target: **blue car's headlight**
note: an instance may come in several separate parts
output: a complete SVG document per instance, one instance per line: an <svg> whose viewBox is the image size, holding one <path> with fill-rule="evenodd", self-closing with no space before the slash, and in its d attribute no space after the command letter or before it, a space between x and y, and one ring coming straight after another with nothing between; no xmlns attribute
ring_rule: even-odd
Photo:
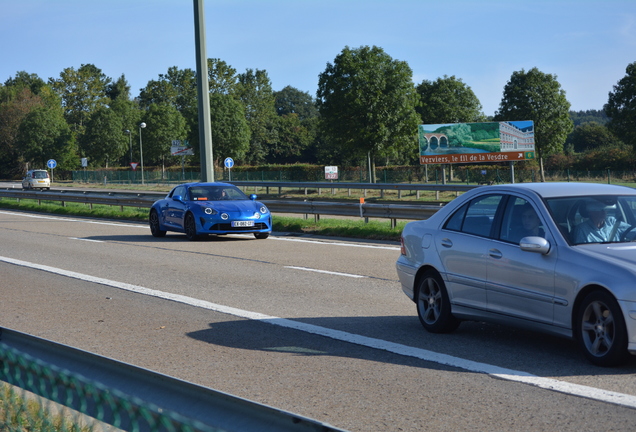
<svg viewBox="0 0 636 432"><path fill-rule="evenodd" d="M261 206L260 209L260 213L264 214L268 213L268 211L267 207L263 206Z"/></svg>
<svg viewBox="0 0 636 432"><path fill-rule="evenodd" d="M255 218L258 219L262 216L261 215L259 212L255 212L254 215Z"/></svg>
<svg viewBox="0 0 636 432"><path fill-rule="evenodd" d="M205 214L210 215L214 215L219 213L214 209L210 207L205 207L204 210Z"/></svg>

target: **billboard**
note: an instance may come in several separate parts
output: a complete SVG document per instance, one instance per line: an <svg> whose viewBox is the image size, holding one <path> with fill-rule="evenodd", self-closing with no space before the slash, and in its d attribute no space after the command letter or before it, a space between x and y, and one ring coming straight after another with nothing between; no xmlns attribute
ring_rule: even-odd
<svg viewBox="0 0 636 432"><path fill-rule="evenodd" d="M533 121L504 121L500 122L467 123L420 125L418 129L420 164L480 163L514 161L534 159L534 126Z"/></svg>

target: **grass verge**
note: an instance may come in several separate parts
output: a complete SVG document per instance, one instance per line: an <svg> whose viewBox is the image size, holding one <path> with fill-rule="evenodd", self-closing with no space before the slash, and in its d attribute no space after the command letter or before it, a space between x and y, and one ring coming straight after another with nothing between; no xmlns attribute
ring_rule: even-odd
<svg viewBox="0 0 636 432"><path fill-rule="evenodd" d="M273 230L279 232L288 232L330 236L334 236L380 240L399 241L400 235L406 222L398 222L396 229L391 227L389 220L370 220L367 224L361 219L320 218L317 222L313 218L307 219L273 215ZM52 214L101 218L147 222L148 218L148 209L140 208L124 207L122 212L119 206L99 205L95 204L91 207L85 204L68 202L63 206L60 202L43 200L38 204L38 200L7 198L1 198L0 203L0 208L47 213Z"/></svg>

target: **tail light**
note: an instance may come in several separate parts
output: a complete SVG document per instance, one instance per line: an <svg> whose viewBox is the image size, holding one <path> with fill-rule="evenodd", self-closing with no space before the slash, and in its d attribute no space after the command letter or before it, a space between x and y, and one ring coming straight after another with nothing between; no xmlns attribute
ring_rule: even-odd
<svg viewBox="0 0 636 432"><path fill-rule="evenodd" d="M402 235L400 238L401 246L400 250L402 255L406 255L406 249L405 245L404 238Z"/></svg>

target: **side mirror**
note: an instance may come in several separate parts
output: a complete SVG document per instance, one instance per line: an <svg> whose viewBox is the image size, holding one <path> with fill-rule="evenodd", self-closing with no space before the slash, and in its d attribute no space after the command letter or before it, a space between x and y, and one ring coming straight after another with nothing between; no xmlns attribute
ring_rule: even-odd
<svg viewBox="0 0 636 432"><path fill-rule="evenodd" d="M183 199L181 195L176 195L171 198L176 201L183 202Z"/></svg>
<svg viewBox="0 0 636 432"><path fill-rule="evenodd" d="M522 251L539 253L545 255L550 251L550 244L545 238L536 236L529 236L521 239L519 244Z"/></svg>
<svg viewBox="0 0 636 432"><path fill-rule="evenodd" d="M252 200L256 200L257 199L257 195L256 194L252 194L248 197Z"/></svg>

